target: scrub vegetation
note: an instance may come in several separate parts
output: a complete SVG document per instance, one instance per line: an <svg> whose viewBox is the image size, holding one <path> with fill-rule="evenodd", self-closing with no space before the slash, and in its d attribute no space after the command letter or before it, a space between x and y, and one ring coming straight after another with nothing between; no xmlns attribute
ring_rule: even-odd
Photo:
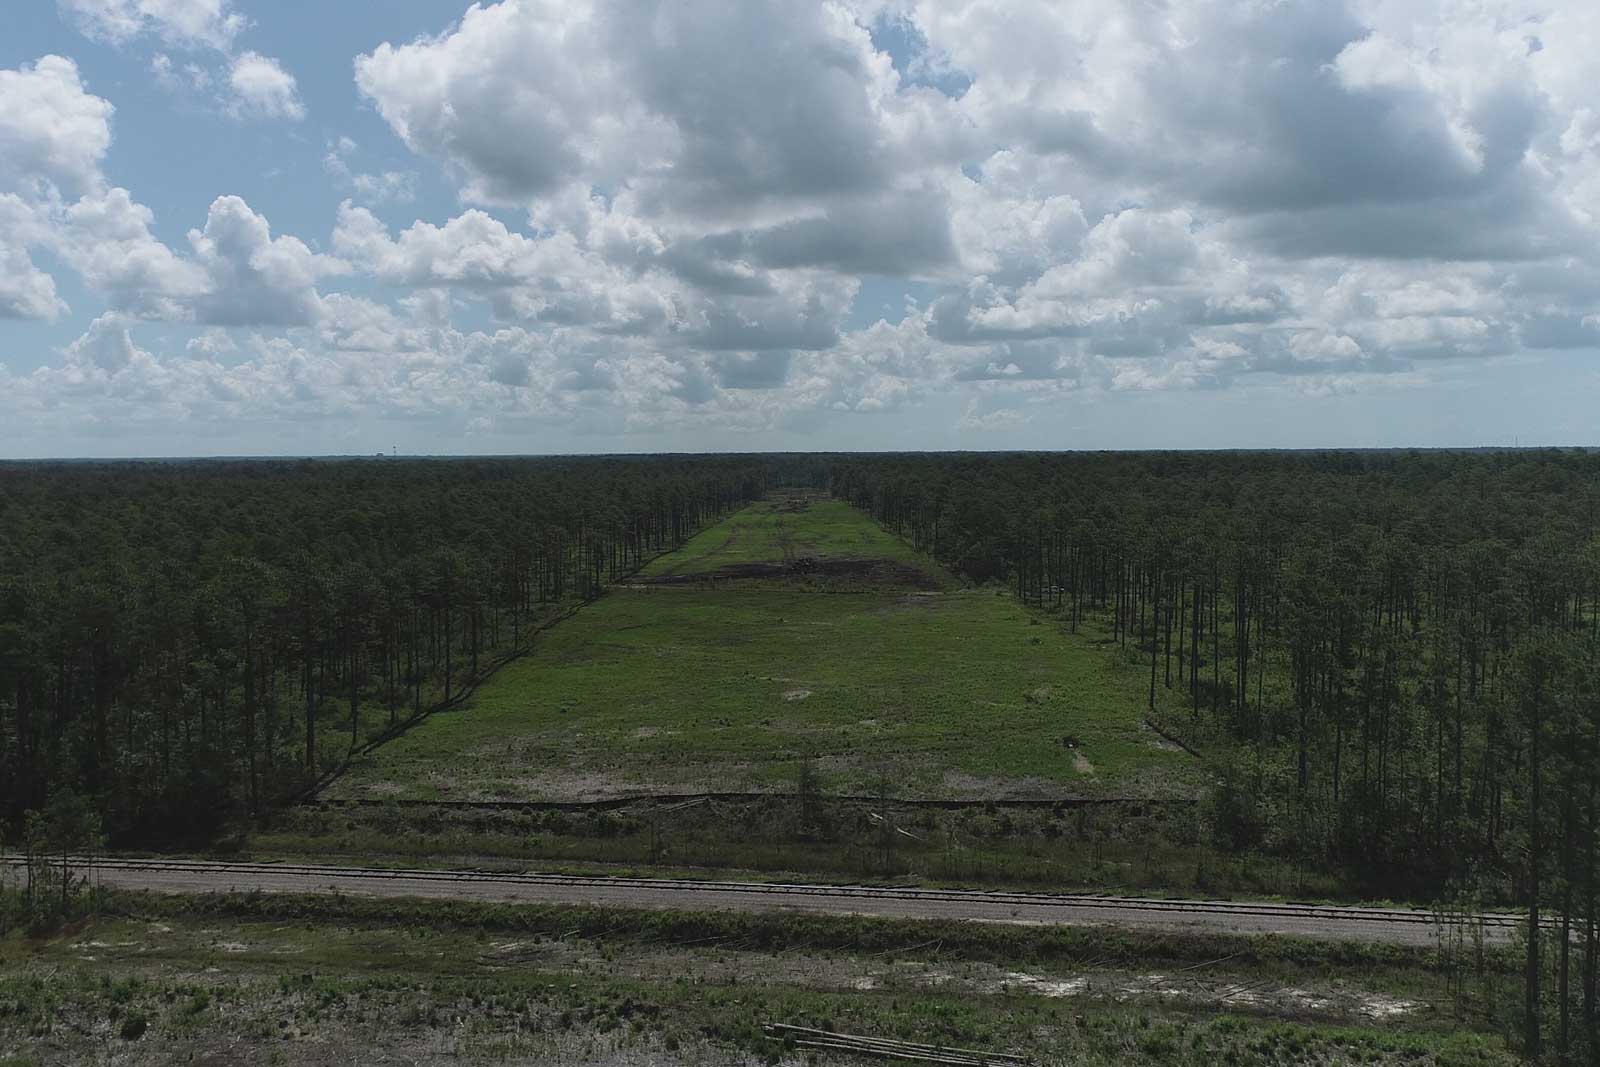
<svg viewBox="0 0 1600 1067"><path fill-rule="evenodd" d="M257 896L179 898L110 894L100 916L49 940L0 940L0 1034L16 1063L81 1062L185 1063L214 1058L310 1065L386 1056L416 1062L655 1063L682 1064L809 1063L807 1055L764 1036L767 1022L1020 1054L1041 1063L1138 1064L1406 1063L1485 1067L1510 1063L1483 998L1455 996L1432 951L1271 939L1132 935L1117 930L1020 928L831 918ZM1504 980L1491 970L1487 989Z"/></svg>

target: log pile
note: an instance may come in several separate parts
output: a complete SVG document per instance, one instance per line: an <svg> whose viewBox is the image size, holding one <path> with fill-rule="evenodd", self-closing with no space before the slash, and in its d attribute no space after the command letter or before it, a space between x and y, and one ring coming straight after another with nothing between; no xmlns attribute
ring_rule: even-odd
<svg viewBox="0 0 1600 1067"><path fill-rule="evenodd" d="M868 1057L940 1065L944 1067L1025 1067L1030 1061L1013 1054L961 1049L839 1033L825 1030L769 1022L763 1028L768 1039L782 1042L800 1049L841 1052Z"/></svg>

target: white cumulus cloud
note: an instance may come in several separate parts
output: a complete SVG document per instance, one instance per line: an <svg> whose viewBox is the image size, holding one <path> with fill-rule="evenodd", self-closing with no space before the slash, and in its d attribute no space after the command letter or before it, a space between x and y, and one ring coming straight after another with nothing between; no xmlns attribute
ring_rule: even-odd
<svg viewBox="0 0 1600 1067"><path fill-rule="evenodd" d="M245 51L233 59L228 79L232 93L231 112L242 117L277 118L296 120L304 118L305 109L300 99L295 78L285 70L277 60L252 51Z"/></svg>
<svg viewBox="0 0 1600 1067"><path fill-rule="evenodd" d="M228 0L57 0L58 7L88 34L118 43L124 43L142 34L154 34L174 45L226 50L248 23L244 16L232 10Z"/></svg>
<svg viewBox="0 0 1600 1067"><path fill-rule="evenodd" d="M837 413L858 422L902 416L943 395L943 430L1044 433L1044 406L1117 392L1278 388L1303 396L1362 394L1374 380L1414 389L1495 357L1600 351L1600 7L1575 0L1174 0L1063 4L1046 0L500 0L453 7L422 36L390 39L352 58L355 90L392 135L329 136L295 180L317 182L331 232L286 236L229 189L161 222L194 225L187 246L168 247L149 207L105 172L115 111L70 60L50 55L0 74L0 316L50 318L65 311L55 264L76 272L110 317L28 389L71 388L80 402L117 382L113 405L165 388L165 408L207 417L313 418L362 408L501 434L552 423L609 433L774 429ZM249 49L249 23L227 0L59 0L71 20L100 39L148 50L151 76L241 119L302 120L319 103L282 62ZM218 331L169 344L156 323Z"/></svg>
<svg viewBox="0 0 1600 1067"><path fill-rule="evenodd" d="M99 177L99 163L111 143L111 120L114 110L110 103L87 90L72 59L48 55L14 70L0 70L0 189L48 182L71 194L92 187Z"/></svg>

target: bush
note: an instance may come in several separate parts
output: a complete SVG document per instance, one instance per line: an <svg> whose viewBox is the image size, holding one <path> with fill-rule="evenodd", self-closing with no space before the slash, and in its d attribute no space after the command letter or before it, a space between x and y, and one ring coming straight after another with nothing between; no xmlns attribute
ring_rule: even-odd
<svg viewBox="0 0 1600 1067"><path fill-rule="evenodd" d="M1222 765L1219 779L1210 795L1211 823L1216 846L1227 852L1240 853L1257 848L1265 838L1266 818L1257 801L1258 787L1248 779L1252 776L1233 763Z"/></svg>

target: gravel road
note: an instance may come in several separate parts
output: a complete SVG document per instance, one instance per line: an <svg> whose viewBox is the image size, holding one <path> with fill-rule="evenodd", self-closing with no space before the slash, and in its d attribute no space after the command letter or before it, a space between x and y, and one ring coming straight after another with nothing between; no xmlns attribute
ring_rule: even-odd
<svg viewBox="0 0 1600 1067"><path fill-rule="evenodd" d="M789 912L1032 924L1094 924L1216 933L1265 934L1420 945L1435 943L1437 928L1430 912L1396 908L1040 894L855 886L802 885L419 870L208 861L100 859L93 866L99 883L122 888L179 893L243 892L340 893L350 895L751 912ZM1484 916L1486 939L1507 940L1518 920L1512 915ZM11 859L9 876L15 879L17 862Z"/></svg>

